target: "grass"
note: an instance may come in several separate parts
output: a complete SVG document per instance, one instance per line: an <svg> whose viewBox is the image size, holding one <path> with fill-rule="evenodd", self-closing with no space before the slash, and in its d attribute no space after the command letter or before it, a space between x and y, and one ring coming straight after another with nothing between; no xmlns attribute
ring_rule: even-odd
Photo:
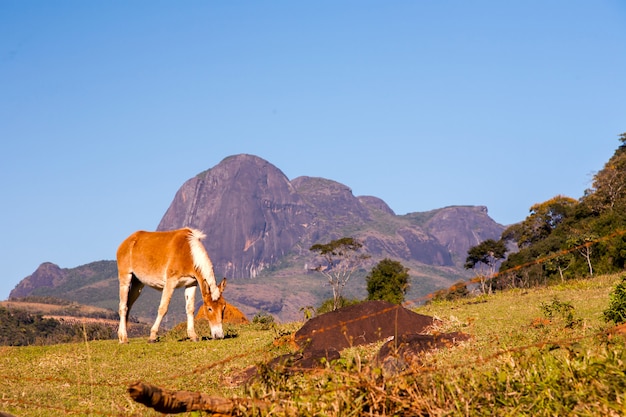
<svg viewBox="0 0 626 417"><path fill-rule="evenodd" d="M184 333L174 329L157 344L147 344L147 338L133 339L129 345L120 345L115 341L99 341L38 347L0 347L0 374L4 377L0 396L0 409L19 416L88 415L101 416L162 415L131 401L126 391L128 385L139 380L169 389L195 391L223 397L256 397L287 407L296 415L379 415L486 416L626 415L626 354L623 337L607 335L608 326L602 319L602 312L608 305L610 292L620 276L610 275L539 289L515 290L453 302L440 302L421 307L416 311L439 318L438 332L460 331L471 335L472 339L454 347L427 353L404 374L391 379L384 379L372 359L381 344L347 349L340 360L319 372L286 376L280 371L262 368L260 381L246 388L228 385L231 378L246 368L287 352L288 346L276 346L276 340L297 329L299 324L278 325L267 330L256 325L230 326L225 340L181 341Z"/></svg>
<svg viewBox="0 0 626 417"><path fill-rule="evenodd" d="M270 359L277 350L271 345L277 334L273 330L259 330L257 326L249 325L240 330L233 326L226 331L232 336L222 340L204 340L200 342L180 341L175 337L164 337L160 343L148 344L146 338L132 339L128 345L119 345L117 341L94 341L82 343L24 347L0 347L0 372L3 377L3 385L0 397L0 410L11 412L18 416L55 416L60 414L77 415L161 415L131 401L126 391L129 384L140 380L170 389L183 390L195 390L228 397L243 394L242 388L230 388L223 384L224 377L240 371L258 361Z"/></svg>

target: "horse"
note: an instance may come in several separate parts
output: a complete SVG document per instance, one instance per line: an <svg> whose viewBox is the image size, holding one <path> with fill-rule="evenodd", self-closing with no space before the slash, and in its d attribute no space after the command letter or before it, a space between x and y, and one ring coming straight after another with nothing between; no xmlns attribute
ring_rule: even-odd
<svg viewBox="0 0 626 417"><path fill-rule="evenodd" d="M177 229L179 230L154 232L138 231L132 234L121 243L117 251L117 258L119 285L119 309L120 323L118 331L119 343L128 343L127 325L130 309L139 296L143 287L147 285L162 292L157 318L151 329L149 342L155 342L161 321L166 314L174 289L185 286L185 293L188 337L193 341L198 340L194 325L195 292L198 285L208 314L212 338L221 340L224 336L222 322L226 303L222 296L226 283L225 277L217 286L212 263L201 241L206 236L201 231L189 228Z"/></svg>

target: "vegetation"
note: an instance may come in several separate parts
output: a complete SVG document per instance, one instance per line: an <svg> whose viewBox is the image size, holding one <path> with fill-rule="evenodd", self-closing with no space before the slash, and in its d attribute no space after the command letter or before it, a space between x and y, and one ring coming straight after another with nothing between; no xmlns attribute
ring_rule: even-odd
<svg viewBox="0 0 626 417"><path fill-rule="evenodd" d="M278 324L266 330L258 324L227 326L225 340L204 340L195 344L166 334L160 343L148 344L147 337L131 340L130 345L120 345L114 340L92 341L44 346L0 347L0 372L3 376L3 395L0 401L0 409L17 415L48 416L63 414L102 416L162 415L130 400L126 391L127 386L139 380L169 389L195 391L230 398L255 398L267 403L289 407L296 415L447 415L451 416L514 415L550 416L555 415L623 415L626 411L626 381L623 364L626 359L626 341L605 322L602 312L609 306L610 296L624 279L615 275L602 275L589 279L574 279L562 284L528 290L514 289L476 298L432 302L416 311L438 318L437 332L460 331L471 335L471 340L455 346L426 353L404 373L390 378L384 378L374 358L381 343L341 351L342 358L313 373L293 374L261 364L292 350L286 340L300 327L298 323ZM244 370L257 363L259 375L248 386L238 385ZM241 415L259 415L252 410Z"/></svg>
<svg viewBox="0 0 626 417"><path fill-rule="evenodd" d="M482 293L491 293L493 289L491 286L491 279L487 279L494 275L498 263L506 257L507 248L503 241L496 241L492 239L488 239L469 249L464 267L467 269L475 269L480 280L481 284ZM485 286L487 281L489 281L489 287ZM482 268L487 267L486 271Z"/></svg>
<svg viewBox="0 0 626 417"><path fill-rule="evenodd" d="M506 229L498 243L515 248L501 264L498 273L489 275L487 280L494 289L528 287L566 281L583 276L591 277L597 274L615 273L624 269L626 265L626 132L619 136L621 144L603 168L594 175L592 186L577 200L570 197L559 195L530 207L530 213L525 220ZM484 242L469 251L477 250Z"/></svg>
<svg viewBox="0 0 626 417"><path fill-rule="evenodd" d="M355 239L351 237L344 237L325 244L315 244L310 247L310 251L317 253L319 255L318 266L313 269L323 274L327 279L333 290L333 309L335 310L340 307L340 301L343 291L353 274L368 256L360 252L363 245Z"/></svg>
<svg viewBox="0 0 626 417"><path fill-rule="evenodd" d="M16 309L26 311L32 313L45 315L78 317L109 320L119 320L119 314L113 310L80 304L76 302L49 296L29 296L5 302L0 302L0 306L3 306L9 309ZM130 320L137 321L135 317Z"/></svg>
<svg viewBox="0 0 626 417"><path fill-rule="evenodd" d="M208 340L208 327L197 329L203 340L200 344L183 341L184 322L174 328L156 344L146 344L146 338L132 340L129 346L110 340L97 340L83 324L82 340L51 346L0 346L0 373L4 378L0 409L19 415L162 415L129 400L126 390L128 385L139 380L172 389L202 392L214 396L249 398L289 410L289 414L306 416L321 415L410 415L483 416L626 415L626 330L617 324L626 322L626 275L610 274L623 271L626 264L626 134L620 135L621 146L594 179L592 187L578 200L560 195L532 207L525 221L507 228L500 241L485 242L469 250L466 268L484 267L481 296L472 298L465 281L439 293L415 311L437 318L434 333L461 332L470 335L469 341L420 354L401 374L391 374L375 359L382 342L343 350L339 360L324 363L324 368L315 372L297 372L267 365L270 360L294 350L290 337L301 323L278 324L260 312L250 325L227 326L225 340ZM363 257L359 252L361 245L350 237L310 247L322 259L316 270L325 275L333 287L332 309L346 302L341 292ZM8 334L31 345L39 343L31 338L35 328L42 334L54 335L59 324L39 316L0 309L0 336ZM391 275L379 264L370 274L373 295L386 295L380 278L406 273L405 268L393 269ZM260 415L260 410L240 408L235 415ZM497 275L494 270L509 248L516 248L501 265ZM243 385L247 375L256 375Z"/></svg>
<svg viewBox="0 0 626 417"><path fill-rule="evenodd" d="M86 337L91 340L113 339L115 329L100 323L77 324L77 323L66 324L54 319L32 314L21 310L10 310L0 306L0 345L16 346L39 345L74 342L79 341Z"/></svg>
<svg viewBox="0 0 626 417"><path fill-rule="evenodd" d="M606 321L616 324L620 324L626 322L626 276L622 276L621 280L614 288L610 295L609 307L603 312L603 316Z"/></svg>
<svg viewBox="0 0 626 417"><path fill-rule="evenodd" d="M11 300L16 301L28 303L36 303L54 305L64 306L68 306L73 304L73 302L68 300L58 298L50 296L30 296L26 297L22 297L17 300Z"/></svg>
<svg viewBox="0 0 626 417"><path fill-rule="evenodd" d="M271 314L263 312L258 312L253 318L252 323L255 324L260 325L263 330L267 330L275 326L275 320L273 316Z"/></svg>
<svg viewBox="0 0 626 417"><path fill-rule="evenodd" d="M348 298L341 296L337 301L332 298L330 298L322 302L321 304L315 311L316 314L319 315L332 311L336 310L338 308L342 308L360 303L362 300L352 298ZM336 309L335 306L338 306Z"/></svg>
<svg viewBox="0 0 626 417"><path fill-rule="evenodd" d="M368 295L367 300L383 300L391 303L398 304L402 303L409 286L409 279L408 268L404 267L400 262L385 258L376 265L366 277Z"/></svg>
<svg viewBox="0 0 626 417"><path fill-rule="evenodd" d="M446 289L442 289L435 292L432 297L428 302L428 303L440 301L453 301L462 298L469 297L470 293L467 287L467 284L463 281L459 281L450 287Z"/></svg>

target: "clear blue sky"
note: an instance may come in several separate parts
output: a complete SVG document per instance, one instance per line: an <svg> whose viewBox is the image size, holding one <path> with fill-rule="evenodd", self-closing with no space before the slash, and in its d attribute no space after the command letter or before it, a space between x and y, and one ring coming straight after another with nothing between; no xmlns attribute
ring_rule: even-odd
<svg viewBox="0 0 626 417"><path fill-rule="evenodd" d="M382 197L398 215L453 205L486 205L493 219L505 225L524 219L530 206L561 193L578 199L619 144L618 135L626 130L626 1L499 1L183 1L0 1L0 228L0 299L6 299L11 289L46 260L68 268L103 259L114 259L117 244L136 229L154 230L183 182L233 154L250 153L270 161L291 179L303 175L330 178L351 187L354 194Z"/></svg>

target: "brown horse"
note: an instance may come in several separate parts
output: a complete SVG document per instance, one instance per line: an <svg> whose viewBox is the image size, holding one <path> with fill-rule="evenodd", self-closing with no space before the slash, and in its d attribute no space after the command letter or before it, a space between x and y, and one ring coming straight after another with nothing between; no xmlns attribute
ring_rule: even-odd
<svg viewBox="0 0 626 417"><path fill-rule="evenodd" d="M227 283L225 278L217 286L212 263L200 241L206 236L200 231L188 228L171 231L155 232L137 231L122 242L117 251L120 302L119 307L120 324L118 331L119 343L128 343L126 326L130 309L140 294L143 287L147 285L162 292L157 318L151 330L149 342L157 341L157 335L160 324L167 311L173 292L175 288L185 287L185 291L188 337L194 341L198 340L194 326L194 310L196 286L199 286L203 301L206 306L213 339L223 339L222 319L226 303L221 295Z"/></svg>

